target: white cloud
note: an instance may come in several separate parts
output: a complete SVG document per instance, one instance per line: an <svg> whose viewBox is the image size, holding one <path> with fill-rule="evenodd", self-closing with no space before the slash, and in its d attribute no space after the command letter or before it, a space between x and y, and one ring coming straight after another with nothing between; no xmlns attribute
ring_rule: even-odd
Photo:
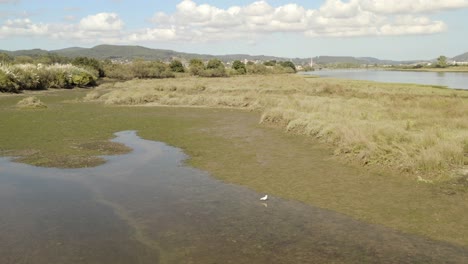
<svg viewBox="0 0 468 264"><path fill-rule="evenodd" d="M198 3L194 0L182 0L176 6L176 10L172 13L156 12L151 19L152 27L137 29L131 32L125 31L124 21L115 13L98 13L81 18L72 16L64 16L64 23L35 23L28 18L10 19L0 23L0 38L11 36L41 36L89 42L103 42L118 43L133 42L184 41L199 42L232 39L253 40L267 34L282 33L290 33L303 34L310 37L342 37L434 34L446 31L448 26L442 21L432 19L431 15L436 12L468 7L468 0L417 0L411 1L389 0L326 0L318 9L309 9L294 3L277 6L273 6L264 0L253 2L244 6L233 6L225 8L221 8L211 5ZM0 0L0 3L15 2L11 1Z"/></svg>
<svg viewBox="0 0 468 264"><path fill-rule="evenodd" d="M417 13L426 13L468 7L468 0L420 0L416 1L382 0L327 0L319 9L308 9L295 3L274 7L266 1L257 1L245 6L234 6L224 9L205 4L198 4L193 0L182 0L176 7L176 12L170 13L157 12L152 20L156 25L152 28L148 28L132 34L130 40L134 41L181 40L202 41L244 38L278 32L301 32L307 36L314 37L342 37L423 34L435 34L447 30L446 24L442 21L433 21L428 17L420 17Z"/></svg>
<svg viewBox="0 0 468 264"><path fill-rule="evenodd" d="M93 31L117 31L123 29L124 24L117 14L113 13L97 13L99 14L87 16L80 21L79 25L82 30Z"/></svg>
<svg viewBox="0 0 468 264"><path fill-rule="evenodd" d="M0 38L10 36L18 36L31 35L35 36L42 35L46 35L49 30L49 25L40 23L35 25L30 19L26 18L24 19L10 19L6 20L4 24L0 28Z"/></svg>
<svg viewBox="0 0 468 264"><path fill-rule="evenodd" d="M446 25L441 21L432 21L427 17L398 16L393 24L386 24L381 27L379 33L382 35L413 35L432 34L441 32L446 30Z"/></svg>
<svg viewBox="0 0 468 264"><path fill-rule="evenodd" d="M327 0L324 5L320 7L320 14L325 17L336 18L347 18L352 17L358 14L359 10L359 5L358 1L343 2L339 0Z"/></svg>
<svg viewBox="0 0 468 264"><path fill-rule="evenodd" d="M124 23L115 13L100 13L95 15L91 15L81 19L79 23L75 24L67 24L53 23L49 24L39 23L33 23L30 18L18 19L8 19L0 27L0 38L5 38L11 36L29 36L27 37L42 36L49 37L58 39L75 40L83 42L97 42L116 43L120 42L125 38L123 35L123 29ZM65 19L71 20L75 17L65 17Z"/></svg>
<svg viewBox="0 0 468 264"><path fill-rule="evenodd" d="M397 0L358 0L360 6L364 9L372 12L386 14L401 14L420 13L435 12L454 9L464 8L468 7L468 0L409 0L405 1Z"/></svg>

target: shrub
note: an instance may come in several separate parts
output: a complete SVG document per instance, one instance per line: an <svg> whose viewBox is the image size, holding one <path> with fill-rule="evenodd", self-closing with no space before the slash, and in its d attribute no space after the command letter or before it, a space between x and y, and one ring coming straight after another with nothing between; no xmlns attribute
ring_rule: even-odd
<svg viewBox="0 0 468 264"><path fill-rule="evenodd" d="M213 59L209 60L207 64L206 69L224 69L225 67L223 63L218 59Z"/></svg>
<svg viewBox="0 0 468 264"><path fill-rule="evenodd" d="M227 76L227 75L224 64L218 59L211 59L207 64L206 69L199 73L200 76L207 77L223 77Z"/></svg>
<svg viewBox="0 0 468 264"><path fill-rule="evenodd" d="M192 75L199 75L204 69L204 64L202 60L198 59L191 59L189 63L189 70Z"/></svg>
<svg viewBox="0 0 468 264"><path fill-rule="evenodd" d="M134 77L143 79L144 78L170 78L175 77L171 70L169 66L162 62L158 61L151 62L147 61L137 60L138 61L134 61L131 65L131 70L133 74Z"/></svg>
<svg viewBox="0 0 468 264"><path fill-rule="evenodd" d="M288 68L292 69L294 73L295 71L296 73L296 68L293 62L289 61L282 61L284 62L280 62L280 65L285 68ZM286 69L286 71L288 71L290 70Z"/></svg>
<svg viewBox="0 0 468 264"><path fill-rule="evenodd" d="M15 77L15 83L23 90L36 90L43 89L43 86L42 86L39 78L38 71L36 66L31 64L20 64L22 65L17 65L14 67L12 69L14 73Z"/></svg>
<svg viewBox="0 0 468 264"><path fill-rule="evenodd" d="M89 70L96 71L98 77L104 77L105 75L104 69L100 61L97 60L97 59L85 57L75 57L77 58L73 59L72 64L76 66L80 66L85 68Z"/></svg>
<svg viewBox="0 0 468 264"><path fill-rule="evenodd" d="M171 67L172 72L181 72L181 73L185 72L185 69L181 61L177 60L172 60L170 64L170 69Z"/></svg>
<svg viewBox="0 0 468 264"><path fill-rule="evenodd" d="M80 87L84 87L88 86L95 85L95 81L92 75L89 73L82 71L80 72L78 72L72 75L71 80L71 84Z"/></svg>
<svg viewBox="0 0 468 264"><path fill-rule="evenodd" d="M129 64L122 64L109 62L103 65L103 66L106 76L107 77L122 80L129 80L134 78L134 75L131 68Z"/></svg>
<svg viewBox="0 0 468 264"><path fill-rule="evenodd" d="M162 62L158 61L153 61L155 62L148 62L148 66L150 70L150 74L149 78L171 78L175 77L174 73L171 70L170 66Z"/></svg>
<svg viewBox="0 0 468 264"><path fill-rule="evenodd" d="M7 64L13 62L14 58L6 53L0 52L0 63Z"/></svg>
<svg viewBox="0 0 468 264"><path fill-rule="evenodd" d="M19 92L19 88L17 84L14 81L11 75L7 72L3 71L1 64L0 66L0 92L8 92L17 93Z"/></svg>
<svg viewBox="0 0 468 264"><path fill-rule="evenodd" d="M235 60L232 65L232 69L233 69L239 74L246 74L247 70L246 71L246 67L244 63L238 60Z"/></svg>
<svg viewBox="0 0 468 264"><path fill-rule="evenodd" d="M252 74L267 74L268 72L268 68L264 65L259 64L256 64L252 65L247 65L246 67L247 73Z"/></svg>
<svg viewBox="0 0 468 264"><path fill-rule="evenodd" d="M34 90L52 88L71 88L75 86L83 87L88 86L95 85L97 76L85 69L68 64L63 65L59 64L44 66L40 64L39 65L25 64L19 64L21 65L1 66L0 64L0 72L2 72L0 79L0 86L2 91L13 92L18 92L22 90Z"/></svg>
<svg viewBox="0 0 468 264"><path fill-rule="evenodd" d="M200 72L199 75L199 76L206 77L226 77L227 75L225 68L216 68L214 69L206 69Z"/></svg>

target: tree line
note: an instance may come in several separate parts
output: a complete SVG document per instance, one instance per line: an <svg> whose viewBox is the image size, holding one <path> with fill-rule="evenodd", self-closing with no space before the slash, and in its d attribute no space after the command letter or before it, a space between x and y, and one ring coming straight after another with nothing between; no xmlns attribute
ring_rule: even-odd
<svg viewBox="0 0 468 264"><path fill-rule="evenodd" d="M287 61L268 61L263 63L243 62L237 59L231 63L225 64L220 60L215 58L208 61L204 61L200 59L192 59L184 64L181 60L174 59L167 63L160 61L149 61L141 59L136 59L130 62L114 61L108 59L104 60L98 60L94 58L84 57L69 58L50 53L37 56L11 56L5 53L0 53L0 92L18 92L22 90L36 90L52 88L62 88L85 87L95 85L100 78L106 77L111 79L126 80L137 78L145 79L150 78L171 78L190 75L204 77L225 77L249 74L271 74L296 73L296 68L293 62Z"/></svg>

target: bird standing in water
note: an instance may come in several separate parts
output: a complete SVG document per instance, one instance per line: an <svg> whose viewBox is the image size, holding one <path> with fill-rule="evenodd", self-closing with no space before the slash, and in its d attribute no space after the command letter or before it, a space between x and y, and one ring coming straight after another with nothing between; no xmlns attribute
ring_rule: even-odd
<svg viewBox="0 0 468 264"><path fill-rule="evenodd" d="M268 200L268 195L263 196L265 197L260 198L261 201L264 201Z"/></svg>

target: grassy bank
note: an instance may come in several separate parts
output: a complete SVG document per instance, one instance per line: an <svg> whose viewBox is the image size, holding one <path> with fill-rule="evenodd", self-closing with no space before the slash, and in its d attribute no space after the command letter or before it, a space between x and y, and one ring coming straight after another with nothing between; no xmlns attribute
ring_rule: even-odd
<svg viewBox="0 0 468 264"><path fill-rule="evenodd" d="M127 82L103 85L86 95L85 100L112 105L181 106L242 108L262 112L261 123L280 127L291 133L310 136L332 145L336 154L349 160L363 164L396 169L416 179L432 181L437 180L449 180L464 173L468 160L468 92L419 85L389 84L361 81L316 78L288 75L276 75L274 76L251 76L217 79L195 78L182 78L174 80L135 80Z"/></svg>
<svg viewBox="0 0 468 264"><path fill-rule="evenodd" d="M255 111L240 111L235 109L108 106L98 103L84 103L79 100L85 96L86 90L58 91L35 94L47 107L35 109L18 108L16 104L28 95L16 95L0 96L0 147L4 155L20 156L29 163L44 166L59 166L63 167L92 166L100 161L94 156L116 152L104 142L113 137L114 132L124 130L137 130L143 138L162 141L184 149L190 156L190 164L208 171L214 176L228 182L245 185L260 192L295 200L341 212L369 222L382 224L401 230L468 246L468 228L465 224L468 218L467 194L463 190L447 189L435 184L428 184L387 172L377 172L352 165L344 165L336 159L332 150L309 136L299 136L259 125L260 113ZM247 79L239 79L246 84L262 85ZM292 90L282 90L285 96L291 96ZM324 85L320 88L325 95L328 88ZM275 82L279 90L281 85L278 78ZM267 89L262 92L266 94L273 92Z"/></svg>

